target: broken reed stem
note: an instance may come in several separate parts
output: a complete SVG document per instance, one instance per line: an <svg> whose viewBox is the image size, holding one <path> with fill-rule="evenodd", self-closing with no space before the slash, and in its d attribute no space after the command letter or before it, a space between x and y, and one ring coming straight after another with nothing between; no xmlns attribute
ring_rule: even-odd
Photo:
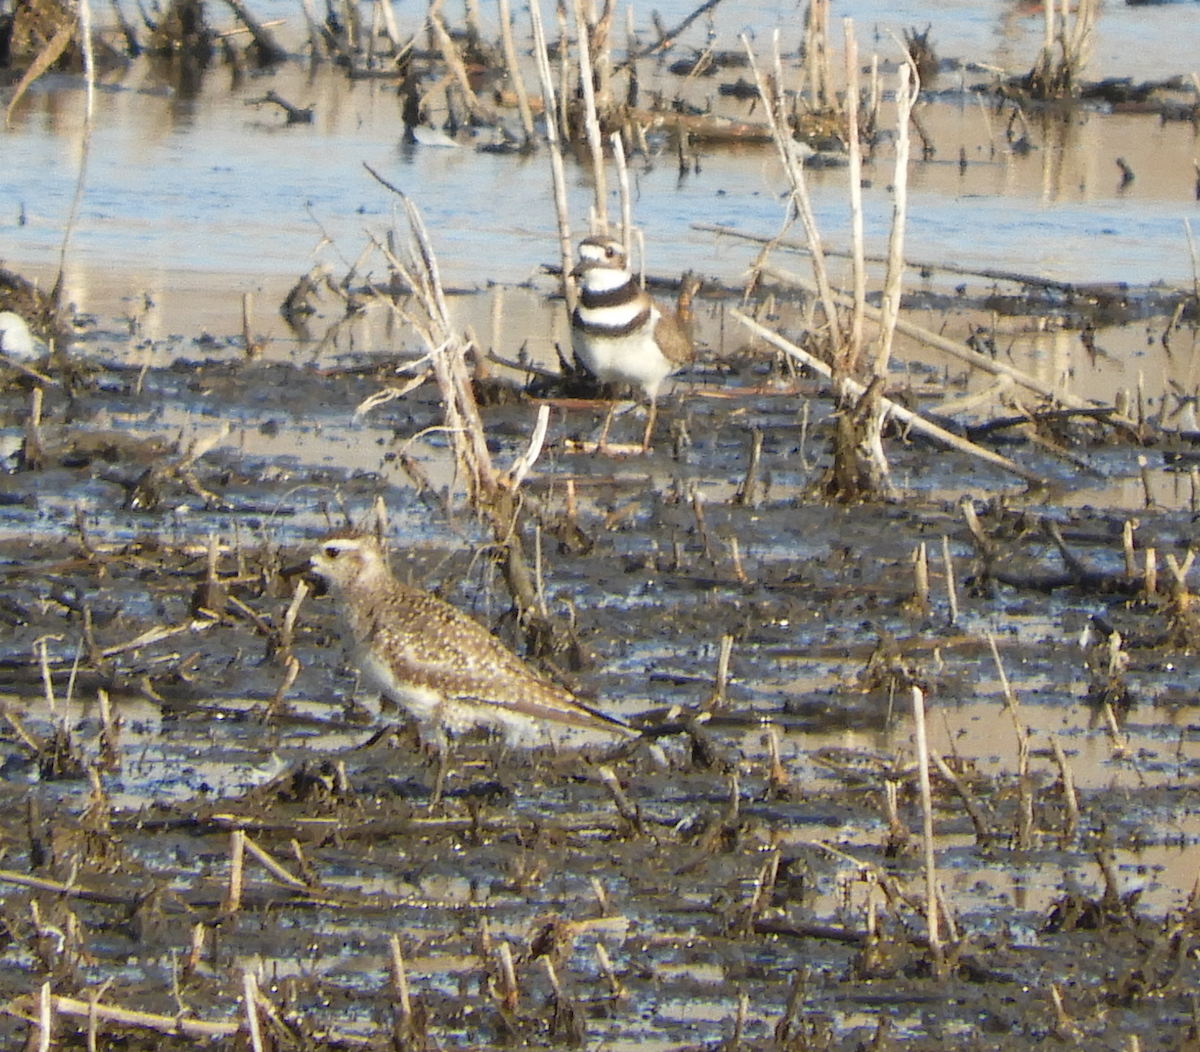
<svg viewBox="0 0 1200 1052"><path fill-rule="evenodd" d="M777 883L781 856L780 848L775 848L759 872L747 910L747 931L752 932L760 913L768 906Z"/></svg>
<svg viewBox="0 0 1200 1052"><path fill-rule="evenodd" d="M593 182L595 215L599 233L607 234L609 230L607 211L607 192L602 140L596 105L595 86L593 75L593 56L591 52L591 31L584 12L584 0L574 0L573 5L579 60L579 78L584 108L583 119L585 134L590 156Z"/></svg>
<svg viewBox="0 0 1200 1052"><path fill-rule="evenodd" d="M896 331L959 359L992 375L1009 377L1017 384L1051 401L1068 408L1094 410L1096 406L1086 400L1028 374L1002 361L976 351L959 342L899 317L894 325ZM799 288L813 295L820 295L819 286L795 272L772 265L764 265L763 272L767 277ZM1138 422L1128 414L1114 411L1106 416L1110 421L1129 428L1137 428ZM853 297L835 288L832 292L834 300L844 306L853 307ZM880 322L883 314L878 308L867 305L864 309L867 320ZM701 224L697 229L707 229Z"/></svg>
<svg viewBox="0 0 1200 1052"><path fill-rule="evenodd" d="M237 828L230 833L230 863L229 878L225 902L223 906L223 912L227 914L234 914L240 910L243 890L245 843L246 838L243 830Z"/></svg>
<svg viewBox="0 0 1200 1052"><path fill-rule="evenodd" d="M922 540L913 554L914 572L914 591L913 602L918 611L923 613L929 606L929 575L926 543Z"/></svg>
<svg viewBox="0 0 1200 1052"><path fill-rule="evenodd" d="M1143 455L1139 455L1137 459L1139 469L1139 473L1143 491L1143 497L1144 507L1149 509L1154 507L1154 503L1150 471L1148 459Z"/></svg>
<svg viewBox="0 0 1200 1052"><path fill-rule="evenodd" d="M1060 847L1065 849L1073 842L1079 825L1080 813L1078 797L1071 767L1056 735L1050 734L1050 741L1062 784L1066 817L1060 840Z"/></svg>
<svg viewBox="0 0 1200 1052"><path fill-rule="evenodd" d="M635 807L630 802L612 768L608 766L600 766L597 772L601 782L612 798L619 814L639 835L643 830L640 815Z"/></svg>
<svg viewBox="0 0 1200 1052"><path fill-rule="evenodd" d="M25 444L22 457L25 470L39 470L45 466L45 446L43 441L41 428L44 399L44 388L39 384L31 390L29 398L29 408L25 431Z"/></svg>
<svg viewBox="0 0 1200 1052"><path fill-rule="evenodd" d="M704 498L699 486L693 486L690 496L690 503L695 518L697 533L702 541L703 555L705 559L714 562L711 541L707 527L707 523L704 508Z"/></svg>
<svg viewBox="0 0 1200 1052"><path fill-rule="evenodd" d="M930 758L926 732L924 694L915 684L911 689L914 720L914 732L923 820L923 831L922 836L926 890L926 915L928 938L936 974L941 979L945 963L940 934L936 860L934 840L933 809L929 770Z"/></svg>
<svg viewBox="0 0 1200 1052"><path fill-rule="evenodd" d="M903 257L906 226L908 164L910 151L909 123L918 84L914 83L916 74L907 61L898 68L899 82L896 93L897 121L897 137L895 149L895 167L893 179L893 210L889 241L887 272L882 296L880 328L873 364L874 376L887 377L897 319L899 314L905 266Z"/></svg>
<svg viewBox="0 0 1200 1052"><path fill-rule="evenodd" d="M257 357L262 350L262 344L254 339L252 334L253 296L251 292L247 291L242 294L242 304L241 308L242 322L243 347L244 355L248 360Z"/></svg>
<svg viewBox="0 0 1200 1052"><path fill-rule="evenodd" d="M762 99L776 149L791 187L791 197L801 221L812 256L812 265L821 303L825 314L832 358L839 344L839 324L824 254L803 170L803 165L796 152L796 142L788 128L782 95L770 88L759 69L754 52L746 35L742 33L741 40L747 53L758 91ZM779 33L777 29L773 35L776 74L774 83L782 85L781 61L779 53Z"/></svg>
<svg viewBox="0 0 1200 1052"><path fill-rule="evenodd" d="M507 474L505 482L506 487L513 491L518 489L536 462L543 448L548 428L550 409L549 405L543 403L538 409L534 427L529 443L525 451L515 462Z"/></svg>
<svg viewBox="0 0 1200 1052"><path fill-rule="evenodd" d="M182 969L184 980L190 979L196 972L203 960L207 932L207 928L204 922L197 922L192 926L189 950Z"/></svg>
<svg viewBox="0 0 1200 1052"><path fill-rule="evenodd" d="M400 1022L406 1026L412 1017L411 1000L403 954L398 935L394 933L389 938L391 961L391 978L396 1001L399 1006Z"/></svg>
<svg viewBox="0 0 1200 1052"><path fill-rule="evenodd" d="M1183 221L1186 238L1188 243L1193 274L1193 296L1200 300L1200 259L1189 219L1184 217ZM1198 193L1200 193L1200 165L1197 169L1197 179ZM1194 90L1200 90L1195 87L1196 81L1194 73L1193 80Z"/></svg>
<svg viewBox="0 0 1200 1052"><path fill-rule="evenodd" d="M757 508L760 502L760 490L758 479L761 466L763 443L764 438L762 429L756 427L753 431L749 461L745 475L731 502L736 505L753 508Z"/></svg>
<svg viewBox="0 0 1200 1052"><path fill-rule="evenodd" d="M627 162L622 135L618 132L614 132L610 139L618 181L621 218L621 234L620 239L625 248L628 260L632 247L631 241L633 231L632 208L632 197ZM641 265L645 268L644 244L642 244Z"/></svg>
<svg viewBox="0 0 1200 1052"><path fill-rule="evenodd" d="M264 1048L258 1009L258 987L257 980L252 971L246 969L243 973L243 993L244 1009L252 1048L254 1052L264 1052Z"/></svg>
<svg viewBox="0 0 1200 1052"><path fill-rule="evenodd" d="M54 1006L50 981L46 981L41 987L39 993L38 1016L38 1029L37 1052L50 1052L52 1039Z"/></svg>
<svg viewBox="0 0 1200 1052"><path fill-rule="evenodd" d="M301 577L295 580L294 593L283 618L279 634L279 642L281 654L285 658L290 657L294 638L295 627L301 606L311 589L307 582Z"/></svg>
<svg viewBox="0 0 1200 1052"><path fill-rule="evenodd" d="M501 967L502 993L502 1002L506 1010L513 1012L517 1009L520 999L520 995L511 948L507 941L501 941L498 946L498 951Z"/></svg>
<svg viewBox="0 0 1200 1052"><path fill-rule="evenodd" d="M487 445L486 435L473 390L472 379L466 363L466 345L452 327L436 258L421 215L410 198L364 163L367 171L382 185L398 196L403 203L412 239L408 261L402 260L376 239L376 247L407 281L414 291L422 316L406 315L406 319L418 329L426 343L442 399L446 426L453 439L457 463L466 475L469 497L473 507L480 508L496 493L497 482Z"/></svg>
<svg viewBox="0 0 1200 1052"><path fill-rule="evenodd" d="M119 770L121 765L118 736L118 724L114 721L109 694L105 689L98 689L97 695L101 721L100 742L100 755L105 768L111 770Z"/></svg>
<svg viewBox="0 0 1200 1052"><path fill-rule="evenodd" d="M532 146L535 134L534 118L521 71L513 36L510 0L498 0L501 40L508 75L517 98L518 109L524 132L526 147ZM390 3L381 4L387 11L391 11Z"/></svg>
<svg viewBox="0 0 1200 1052"><path fill-rule="evenodd" d="M179 1015L166 1016L102 1005L94 999L87 1001L59 995L50 995L48 989L45 994L50 1000L45 1009L40 1006L41 994L36 1002L33 995L21 996L7 1002L5 1006L9 1014L36 1022L45 1014L52 1019L54 1014L83 1019L95 1018L121 1026L148 1028L167 1035L211 1038L232 1036L241 1028L238 1023L226 1020L210 1022Z"/></svg>
<svg viewBox="0 0 1200 1052"><path fill-rule="evenodd" d="M399 55L403 46L391 3L384 0L377 0L376 6L383 24L384 30L392 48L392 55Z"/></svg>
<svg viewBox="0 0 1200 1052"><path fill-rule="evenodd" d="M962 801L975 829L977 842L982 844L991 840L993 836L989 821L963 779L949 767L942 756L935 750L931 750L930 754L940 774L954 789Z"/></svg>
<svg viewBox="0 0 1200 1052"><path fill-rule="evenodd" d="M767 780L771 791L778 795L787 795L791 790L791 783L786 769L782 763L780 745L780 732L777 726L773 725L767 728L766 741L768 752L768 775Z"/></svg>
<svg viewBox="0 0 1200 1052"><path fill-rule="evenodd" d="M595 953L600 971L608 984L610 997L614 1002L625 998L626 992L616 973L606 948L601 941L596 941L595 946Z"/></svg>
<svg viewBox="0 0 1200 1052"><path fill-rule="evenodd" d="M495 123L496 116L489 105L483 103L471 86L469 76L460 50L447 29L441 15L433 9L441 5L435 4L427 14L427 24L432 28L438 48L472 117L488 123Z"/></svg>
<svg viewBox="0 0 1200 1052"><path fill-rule="evenodd" d="M96 81L92 27L92 12L90 0L78 0L79 36L82 54L85 84L84 105L84 119L79 147L79 161L73 197L64 230L59 255L59 268L51 294L53 309L56 315L60 308L65 280L66 263L72 237L77 224L84 191L94 120Z"/></svg>
<svg viewBox="0 0 1200 1052"><path fill-rule="evenodd" d="M1133 580L1136 574L1136 554L1134 544L1134 522L1128 519L1123 523L1122 538L1122 545L1124 557L1126 580Z"/></svg>
<svg viewBox="0 0 1200 1052"><path fill-rule="evenodd" d="M541 17L539 0L530 0L530 14L534 39L533 51L542 88L545 131L549 147L549 153L560 249L562 291L569 313L573 312L577 301L577 290L570 275L574 253L569 216L566 181L558 124L559 109L550 66L543 23Z"/></svg>
<svg viewBox="0 0 1200 1052"><path fill-rule="evenodd" d="M599 878L594 874L590 874L589 879L601 916L606 916L610 915L610 901L607 892Z"/></svg>
<svg viewBox="0 0 1200 1052"><path fill-rule="evenodd" d="M264 849L243 831L242 842L245 851L251 855L276 879L287 886L298 890L308 888L306 882L292 875Z"/></svg>
<svg viewBox="0 0 1200 1052"><path fill-rule="evenodd" d="M1033 797L1029 771L1029 733L1020 720L1017 699L1012 689L1002 663L994 635L988 631L987 637L1001 684L1006 707L1011 717L1017 741L1019 809L1017 842L1018 850L1028 850L1032 840L1033 820Z"/></svg>
<svg viewBox="0 0 1200 1052"><path fill-rule="evenodd" d="M958 603L955 573L949 538L946 534L942 534L942 555L947 591L947 596L949 608L949 622L951 626L956 625L958 620Z"/></svg>
<svg viewBox="0 0 1200 1052"><path fill-rule="evenodd" d="M713 690L702 707L702 711L712 711L723 707L727 700L727 695L729 664L734 640L731 634L722 634L720 641Z"/></svg>
<svg viewBox="0 0 1200 1052"><path fill-rule="evenodd" d="M844 362L847 374L855 376L862 349L866 292L866 283L862 194L862 161L858 119L859 101L859 60L853 18L844 18L843 22L845 42L845 66L847 81L845 97L845 110L847 122L848 168L850 198L852 283L853 305Z"/></svg>
<svg viewBox="0 0 1200 1052"><path fill-rule="evenodd" d="M555 966L552 960L549 956L542 956L541 960L554 996L556 1000L561 1001L563 997L563 993L561 983Z"/></svg>
<svg viewBox="0 0 1200 1052"><path fill-rule="evenodd" d="M62 637L42 637L35 641L34 650L38 659L44 695L47 703L48 711L51 716L56 715L57 707L52 675L48 655L48 644L49 638L58 639Z"/></svg>

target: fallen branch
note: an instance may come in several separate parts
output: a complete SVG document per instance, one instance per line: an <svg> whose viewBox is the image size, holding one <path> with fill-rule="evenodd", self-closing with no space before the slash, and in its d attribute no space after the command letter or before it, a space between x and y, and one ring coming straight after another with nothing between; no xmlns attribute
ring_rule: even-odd
<svg viewBox="0 0 1200 1052"><path fill-rule="evenodd" d="M59 1014L149 1029L168 1035L195 1037L225 1037L238 1033L240 1023L202 1020L177 1016L167 1016L109 1006L62 996L52 996L52 1009ZM0 1007L0 1012L32 1022L38 1021L39 1012L35 995L22 995Z"/></svg>
<svg viewBox="0 0 1200 1052"><path fill-rule="evenodd" d="M137 906L141 902L144 896L140 894L125 894L94 891L75 885L0 869L0 883L6 883L37 890L50 892L63 897L82 900L107 905Z"/></svg>
<svg viewBox="0 0 1200 1052"><path fill-rule="evenodd" d="M628 59L616 68L620 69L629 64L635 59L652 56L673 46L679 36L695 21L703 15L716 7L721 0L707 0L699 7L673 28L661 33L659 39L652 44L630 55Z"/></svg>
<svg viewBox="0 0 1200 1052"><path fill-rule="evenodd" d="M887 413L904 424L954 449L1001 468L1037 487L1046 486L1045 480L1033 472L1002 456L968 441L942 428L916 413L886 398L881 398L881 404ZM828 365L768 328L760 324L734 308L729 314L757 335L827 378L832 378L832 370ZM846 389L855 397L860 397L866 387L848 378L845 382Z"/></svg>
<svg viewBox="0 0 1200 1052"><path fill-rule="evenodd" d="M907 266L916 270L978 277L994 281L1008 281L1036 288L1050 289L1067 293L1086 293L1089 289L1075 284L1021 273L985 268L974 268L946 262L937 263L907 259ZM693 222L690 227L695 230L732 237L758 244L768 244L791 251L800 252L810 252L811 248L807 244L791 239L783 239L772 235L754 234L725 225L705 222ZM823 246L822 251L828 256L839 258L851 258L852 252ZM871 255L864 257L865 261L883 265L887 260L885 256Z"/></svg>
<svg viewBox="0 0 1200 1052"><path fill-rule="evenodd" d="M276 42L273 35L267 30L265 24L258 21L241 0L226 0L226 2L251 35L256 49L259 66L264 68L284 62L288 56L287 51Z"/></svg>
<svg viewBox="0 0 1200 1052"><path fill-rule="evenodd" d="M896 330L994 375L1006 375L1024 388L1072 409L1087 410L1103 408L1067 392L1054 390L1051 386L1020 370L972 350L965 345L899 318L896 322ZM799 288L811 295L816 295L818 291L815 285L799 274L767 265L762 268L764 273L773 278ZM1107 419L1128 428L1136 428L1137 424L1132 418L1118 413L1114 407L1107 415ZM853 301L849 295L835 290L832 294L835 301L849 306ZM876 322L880 321L883 312L868 305L865 309L866 316Z"/></svg>

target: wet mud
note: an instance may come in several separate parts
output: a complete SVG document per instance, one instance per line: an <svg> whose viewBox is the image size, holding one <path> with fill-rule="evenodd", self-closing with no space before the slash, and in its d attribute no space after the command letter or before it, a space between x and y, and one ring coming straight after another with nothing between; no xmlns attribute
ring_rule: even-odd
<svg viewBox="0 0 1200 1052"><path fill-rule="evenodd" d="M161 1047L178 1017L244 1029L247 975L258 989L258 1025L278 1047L473 1047L483 1044L833 1048L940 1047L950 1033L978 1048L1178 1046L1192 1024L1197 850L1195 617L1185 582L1198 491L1190 435L1147 413L1133 430L1098 414L1048 414L981 437L1050 481L1042 490L908 434L887 441L902 501L837 507L819 497L834 423L826 389L740 336L665 398L651 454L599 457L592 448L608 403L554 398L549 440L527 489L537 520L546 604L574 628L578 646L542 661L592 703L649 729L634 745L575 739L527 752L476 739L456 744L444 802L430 807L436 762L394 714L372 717L341 654L329 600L306 599L293 622L284 570L329 526L385 506L399 573L455 601L520 646L478 525L448 498L439 400L429 385L356 418L355 407L402 376L399 360L369 355L306 363L247 361L235 335L158 347L163 365L125 364L110 330L80 338L79 366L45 387L35 442L27 437L32 379L10 373L0 409L13 442L0 490L5 512L3 692L4 946L0 964L8 1041L19 1041L49 980L63 1042L85 1042L89 992L156 1018L91 1024L126 1047ZM936 949L928 941L910 701L914 685L927 697L931 740L946 769L934 779L935 837L944 922ZM524 448L536 407L518 393L484 409L495 460L507 464ZM902 382L927 405L968 386L944 364ZM1128 325L1175 325L1175 345L1195 339L1189 323L1144 301ZM706 347L731 323L718 295L702 311ZM641 436L641 412L632 407L613 423L615 444ZM922 594L913 556L924 545L932 585ZM1146 582L1147 549L1157 552L1158 582ZM1120 495L1122 478L1141 493L1133 507ZM802 303L770 299L782 320Z"/></svg>
<svg viewBox="0 0 1200 1052"><path fill-rule="evenodd" d="M408 297L376 274L346 273L365 224L380 236L393 202L351 209L335 155L362 157L337 136L395 128L393 89L290 63L272 83L290 97L346 104L317 143L339 195L307 183L337 240L338 271L306 270L313 219L248 218L235 250L194 240L190 274L104 268L106 215L85 219L54 358L0 370L0 1042L73 1048L449 1049L502 1046L667 1049L1192 1049L1200 1039L1195 996L1200 938L1200 623L1191 591L1200 494L1197 301L1174 211L1194 196L1194 92L1178 77L1141 97L986 112L967 81L991 72L951 62L918 116L935 149L913 165L913 262L887 395L1018 465L1019 474L896 425L885 438L895 497L845 505L827 499L836 414L827 383L751 331L747 317L801 344L812 341L813 303L790 278L809 258L785 237L750 289L745 267L777 229L781 209L765 146L705 144L678 172L659 142L639 175L638 210L670 232L650 284L665 296L687 256L702 255L697 364L664 390L652 450L638 454L646 407L622 402L610 425L614 456L595 450L611 402L561 383L558 349L570 346L566 312L546 269L551 213L467 220L466 167L491 188L502 164L515 202L546 198L546 174L498 152L398 151L437 202L429 225L445 254L454 323L472 334L489 451L502 469L525 452L540 407L551 409L546 443L521 492L529 556L556 645L529 648L496 562L495 540L465 506L437 389L409 383L424 349L402 315ZM324 532L347 521L380 521L398 575L455 602L592 705L643 730L632 743L574 732L526 751L474 736L454 743L441 800L433 799L440 762L396 711L380 711L346 664L329 598L297 598L290 572ZM48 216L34 213L18 270L50 286ZM172 148L219 105L200 94L170 103ZM834 159L809 171L819 198L844 200L844 174ZM931 749L932 830L924 831L918 726ZM187 239L169 211L146 220L148 244ZM871 160L870 215L890 209L885 163ZM270 92L238 83L218 93L223 116ZM741 119L753 108L732 86L719 104ZM929 333L983 355L971 364L940 349ZM30 156L58 145L29 131ZM1018 390L998 366L1036 381Z"/></svg>

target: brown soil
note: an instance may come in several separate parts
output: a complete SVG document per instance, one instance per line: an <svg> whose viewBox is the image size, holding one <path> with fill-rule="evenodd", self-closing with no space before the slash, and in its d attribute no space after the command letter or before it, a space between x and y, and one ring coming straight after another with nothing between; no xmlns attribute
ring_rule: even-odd
<svg viewBox="0 0 1200 1052"><path fill-rule="evenodd" d="M201 357L209 343L161 368L93 367L45 393L40 467L0 475L6 517L3 669L6 872L52 882L42 887L6 883L0 965L9 1044L20 1040L45 980L58 996L131 1009L236 1024L247 973L262 991L261 1025L278 1047L470 1047L503 1043L810 1048L941 1048L951 1034L975 1047L1178 1047L1191 1022L1196 936L1189 881L1196 862L1193 616L1165 570L1157 597L1121 561L1124 510L1078 509L908 436L887 445L896 478L913 481L902 503L840 507L813 500L832 428L821 390L762 355L730 357L724 387L691 386L666 402L653 455L613 460L589 452L603 405L561 406L529 496L541 506L544 576L555 612L572 611L587 663L560 673L603 708L658 728L647 741L619 749L594 740L529 754L469 740L456 747L447 800L430 809L433 762L406 733L371 744L324 600L305 602L289 650L282 629L289 600L281 573L344 507L359 517L381 497L406 548L401 570L509 631L471 522L449 517L435 490L418 495L397 463L402 442L440 419L427 387L374 413L347 438L345 420L389 375L378 363L334 370ZM934 778L938 861L950 928L936 953L928 943L908 702L913 684L930 698L932 738L960 783ZM1071 473L1046 442L1115 474L1162 452L1087 416L1050 419L1003 451L1069 486ZM215 410L244 429L325 443L290 461L220 444L189 461L167 435ZM1191 498L1137 510L1137 547L1182 556L1193 535ZM486 410L499 463L522 447L532 411L520 401ZM248 855L239 902L229 891L232 830L241 830L291 875L287 884ZM1004 494L979 503L988 546L973 542L951 491ZM142 1029L103 1022L104 1047L171 1047ZM912 553L925 542L935 569L929 605L914 601ZM1122 633L1120 645L1077 649L1076 637L1096 616ZM10 427L24 418L29 380L11 377L0 411ZM391 937L399 939L412 1005L406 1017L389 970ZM987 637L992 634L1021 708L1006 714ZM732 679L712 706L717 652L732 637ZM956 618L939 571L943 535L955 559ZM65 1044L83 1043L88 1021L62 1013L56 1025ZM761 465L748 492L746 474L755 431L764 434ZM640 420L618 417L616 439L640 435ZM1080 787L1076 817L1061 779L1069 771ZM577 515L564 518L565 482L574 480ZM97 703L107 693L116 721L106 733ZM1032 732L1024 776L1016 742Z"/></svg>

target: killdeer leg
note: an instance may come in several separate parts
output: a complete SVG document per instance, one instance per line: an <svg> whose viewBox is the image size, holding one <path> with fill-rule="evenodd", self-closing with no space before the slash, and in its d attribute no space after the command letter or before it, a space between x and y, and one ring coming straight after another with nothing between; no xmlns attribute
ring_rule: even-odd
<svg viewBox="0 0 1200 1052"><path fill-rule="evenodd" d="M595 451L598 455L602 453L606 455L609 453L608 438L609 433L617 408L617 404L615 401L610 403Z"/></svg>
<svg viewBox="0 0 1200 1052"><path fill-rule="evenodd" d="M657 416L657 402L656 398L651 398L647 412L647 419L644 432L641 452L644 454L649 451Z"/></svg>

